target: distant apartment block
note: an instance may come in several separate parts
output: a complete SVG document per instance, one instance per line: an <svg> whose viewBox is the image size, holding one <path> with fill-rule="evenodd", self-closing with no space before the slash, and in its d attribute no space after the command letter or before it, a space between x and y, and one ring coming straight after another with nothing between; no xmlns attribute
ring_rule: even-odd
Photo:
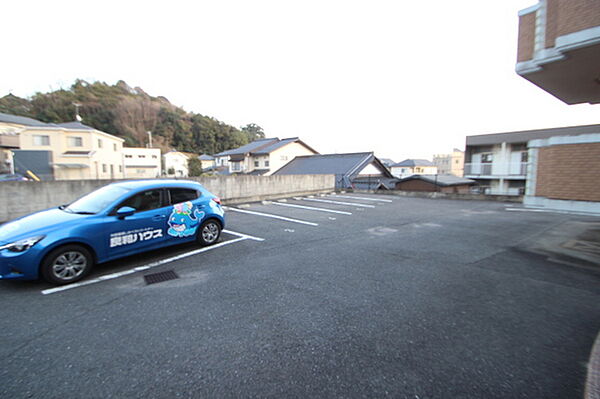
<svg viewBox="0 0 600 399"><path fill-rule="evenodd" d="M533 172L532 168L538 168L537 163L529 157L533 154L529 149L529 143L534 140L547 139L557 136L576 136L600 132L600 125L589 125L570 127L533 130L471 136L467 136L466 141L464 177L477 181L482 193L494 195L524 195L526 190L528 177ZM572 174L573 170L565 166L555 165L555 167L564 168L565 172Z"/></svg>
<svg viewBox="0 0 600 399"><path fill-rule="evenodd" d="M519 12L518 50L516 72L521 76L542 89L568 104L589 103L600 103L600 30L600 5L598 0L540 0L537 4Z"/></svg>
<svg viewBox="0 0 600 399"><path fill-rule="evenodd" d="M438 154L433 156L433 163L437 168L438 174L443 175L453 175L459 177L463 177L464 159L464 151L455 148L452 153L448 154Z"/></svg>
<svg viewBox="0 0 600 399"><path fill-rule="evenodd" d="M123 147L123 164L125 169L124 176L126 178L155 178L161 176L161 150L157 148L129 147Z"/></svg>

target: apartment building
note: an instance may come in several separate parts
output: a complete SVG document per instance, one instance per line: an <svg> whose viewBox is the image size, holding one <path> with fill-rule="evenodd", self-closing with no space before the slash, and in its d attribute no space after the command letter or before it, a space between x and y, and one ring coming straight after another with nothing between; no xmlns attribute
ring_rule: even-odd
<svg viewBox="0 0 600 399"><path fill-rule="evenodd" d="M189 173L188 160L198 155L192 153L177 151L169 151L163 155L163 162L165 174L170 177L188 177Z"/></svg>
<svg viewBox="0 0 600 399"><path fill-rule="evenodd" d="M519 12L518 49L516 71L519 75L567 104L592 103L600 103L600 43L600 6L597 0L540 0L537 4Z"/></svg>
<svg viewBox="0 0 600 399"><path fill-rule="evenodd" d="M531 168L538 168L537 164L530 159L529 143L533 140L546 139L557 136L576 136L600 132L600 125L589 125L569 127L532 130L470 136L466 136L466 143L464 173L464 177L477 181L482 193L494 195L524 195L526 190L528 177Z"/></svg>
<svg viewBox="0 0 600 399"><path fill-rule="evenodd" d="M283 139L275 138L268 138L257 140L241 147L216 154L215 157L217 167L224 166L228 166L228 173L238 173L260 175L269 175L285 165L296 157L301 156L316 155L318 152L296 137Z"/></svg>
<svg viewBox="0 0 600 399"><path fill-rule="evenodd" d="M123 147L123 156L124 176L126 178L155 178L161 176L161 150L157 148L131 147Z"/></svg>
<svg viewBox="0 0 600 399"><path fill-rule="evenodd" d="M464 161L464 151L455 148L452 153L448 154L437 154L433 156L433 163L437 168L438 174L443 175L453 175L459 177L463 177Z"/></svg>

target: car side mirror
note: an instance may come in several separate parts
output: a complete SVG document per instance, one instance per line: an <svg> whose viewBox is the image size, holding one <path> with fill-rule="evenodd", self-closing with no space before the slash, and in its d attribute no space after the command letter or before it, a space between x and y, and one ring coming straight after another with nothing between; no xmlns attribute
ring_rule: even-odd
<svg viewBox="0 0 600 399"><path fill-rule="evenodd" d="M136 209L131 207L125 206L120 208L119 208L116 213L117 217L120 219L124 219L125 217L133 215L135 213Z"/></svg>

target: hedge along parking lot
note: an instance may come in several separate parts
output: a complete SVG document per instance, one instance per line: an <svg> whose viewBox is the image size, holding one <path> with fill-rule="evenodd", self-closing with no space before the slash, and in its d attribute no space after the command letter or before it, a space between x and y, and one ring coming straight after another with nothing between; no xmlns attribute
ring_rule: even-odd
<svg viewBox="0 0 600 399"><path fill-rule="evenodd" d="M235 242L204 252L183 256L152 268L151 273L174 270L179 278L147 286L143 280L149 269L106 280L101 277L187 254L198 249L192 245L96 268L97 283L44 296L40 292L51 287L36 282L4 282L0 287L4 316L1 323L3 374L2 396L153 396L281 396L518 397L573 397L582 395L587 357L600 324L599 298L600 274L593 269L559 264L514 248L528 239L571 220L589 220L580 216L507 211L502 203L401 198L373 195L344 194L336 196L289 198L282 202L252 203L227 212L228 231L265 240L261 241L224 233L222 243Z"/></svg>

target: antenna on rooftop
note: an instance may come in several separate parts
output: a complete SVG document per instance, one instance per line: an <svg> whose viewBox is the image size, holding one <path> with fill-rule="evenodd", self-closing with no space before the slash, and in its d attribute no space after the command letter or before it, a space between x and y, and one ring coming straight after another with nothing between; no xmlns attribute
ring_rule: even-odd
<svg viewBox="0 0 600 399"><path fill-rule="evenodd" d="M71 103L76 107L76 110L75 119L79 122L83 121L82 120L81 116L79 114L79 107L82 105L77 103L73 102L75 103Z"/></svg>

